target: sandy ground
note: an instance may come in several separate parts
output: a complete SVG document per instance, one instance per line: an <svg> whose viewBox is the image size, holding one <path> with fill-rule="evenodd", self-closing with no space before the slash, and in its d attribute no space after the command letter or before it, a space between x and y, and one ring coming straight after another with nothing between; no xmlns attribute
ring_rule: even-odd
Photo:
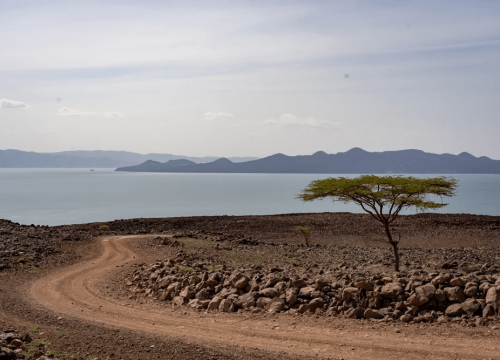
<svg viewBox="0 0 500 360"><path fill-rule="evenodd" d="M297 318L289 316L254 316L246 314L208 314L197 312L189 312L148 304L135 304L108 296L103 279L111 279L122 267L141 260L140 255L132 250L133 236L112 236L101 238L101 253L99 257L56 270L34 281L29 292L29 301L39 308L43 307L64 318L92 322L129 329L146 334L176 337L197 343L228 344L251 349L259 349L299 356L315 356L323 358L349 359L500 359L500 332L485 328L478 333L443 325L432 326L415 331L415 327L399 324L382 327L378 324L369 322L363 325L353 320L333 319Z"/></svg>

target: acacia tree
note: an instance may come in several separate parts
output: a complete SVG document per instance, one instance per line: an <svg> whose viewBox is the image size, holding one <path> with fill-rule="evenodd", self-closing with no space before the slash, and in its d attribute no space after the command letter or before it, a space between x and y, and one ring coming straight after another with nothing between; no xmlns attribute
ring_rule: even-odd
<svg viewBox="0 0 500 360"><path fill-rule="evenodd" d="M409 208L415 208L419 211L442 208L448 204L432 201L428 195L435 195L441 197L452 197L458 182L452 178L440 177L423 179L412 177L363 175L356 178L331 178L313 181L297 197L305 202L331 197L333 202L338 201L346 204L350 202L360 205L363 210L368 213L383 226L389 242L393 247L395 259L395 270L399 272L399 263L400 263L398 246L399 240L394 239L391 234L390 227L402 210Z"/></svg>

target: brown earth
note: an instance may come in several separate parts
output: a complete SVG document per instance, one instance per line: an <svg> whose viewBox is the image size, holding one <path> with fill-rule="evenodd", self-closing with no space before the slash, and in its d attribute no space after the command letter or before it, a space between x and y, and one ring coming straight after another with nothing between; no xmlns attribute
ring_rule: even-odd
<svg viewBox="0 0 500 360"><path fill-rule="evenodd" d="M119 234L177 234L180 238L212 240L209 247L194 247L194 253L213 258L214 263L248 265L256 262L247 254L262 254L258 261L266 267L281 262L309 273L317 273L334 262L351 271L358 271L370 260L371 271L390 271L390 250L384 242L381 231L371 219L363 215L325 213L238 217L207 217L123 220L107 223L108 229L99 229L103 223L49 227L33 227L0 221L0 235L4 252L4 271L0 277L0 324L4 327L41 325L43 330L36 336L47 338L61 353L56 357L63 359L78 358L70 355L109 357L113 359L232 359L289 359L313 357L344 359L440 358L445 359L498 359L500 331L491 327L465 328L455 324L431 324L405 325L401 323L388 324L348 319L307 316L294 317L278 314L218 314L202 313L181 308L174 310L169 306L146 300L129 301L123 288L124 274L132 272L134 264L151 262L176 248L160 248L153 238L124 238ZM437 270L445 262L456 262L460 271L496 271L499 253L500 217L465 215L427 215L403 216L394 230L402 234L402 245L407 271L416 267L423 271ZM302 239L293 231L296 225L312 226L315 247L294 258L287 256L299 249Z"/></svg>

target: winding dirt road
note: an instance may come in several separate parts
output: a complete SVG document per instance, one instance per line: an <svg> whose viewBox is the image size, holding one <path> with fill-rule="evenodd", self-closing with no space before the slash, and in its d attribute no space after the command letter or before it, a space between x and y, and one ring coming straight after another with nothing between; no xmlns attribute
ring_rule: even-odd
<svg viewBox="0 0 500 360"><path fill-rule="evenodd" d="M179 311L173 311L169 308L128 305L103 295L102 280L116 271L116 266L142 260L128 247L135 239L131 236L102 238L102 255L96 259L82 262L56 271L36 281L31 288L32 301L47 308L59 316L82 319L157 335L173 336L201 343L229 344L299 355L353 359L421 359L425 358L440 359L500 359L500 348L498 334L472 336L462 333L446 336L430 334L421 335L400 325L401 333L396 333L394 326L375 330L368 325L361 326L356 323L347 329L338 328L338 320L324 321L305 321L285 316L274 318L255 318L231 314L214 314L192 313L184 315ZM450 328L435 327L432 331L454 331ZM490 329L484 328L483 334Z"/></svg>

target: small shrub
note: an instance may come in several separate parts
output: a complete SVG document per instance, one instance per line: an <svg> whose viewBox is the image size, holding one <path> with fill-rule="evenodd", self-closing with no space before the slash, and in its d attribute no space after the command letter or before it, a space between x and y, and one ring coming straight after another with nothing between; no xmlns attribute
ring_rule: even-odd
<svg viewBox="0 0 500 360"><path fill-rule="evenodd" d="M109 230L109 226L107 225L101 225L99 229L104 231Z"/></svg>
<svg viewBox="0 0 500 360"><path fill-rule="evenodd" d="M33 269L29 271L29 273L34 274L36 274L40 272L40 270L38 269Z"/></svg>
<svg viewBox="0 0 500 360"><path fill-rule="evenodd" d="M210 265L207 267L209 270L213 270L214 271L219 269L222 268L222 265L212 265L214 264Z"/></svg>
<svg viewBox="0 0 500 360"><path fill-rule="evenodd" d="M46 356L51 357L52 357L58 354L59 352L59 351L54 349L50 349L46 352Z"/></svg>
<svg viewBox="0 0 500 360"><path fill-rule="evenodd" d="M70 337L68 336L70 335L66 332L61 332L57 334L56 333L56 338Z"/></svg>
<svg viewBox="0 0 500 360"><path fill-rule="evenodd" d="M29 333L38 333L40 331L41 327L39 326L35 326L33 327L32 327L29 329L28 330Z"/></svg>
<svg viewBox="0 0 500 360"><path fill-rule="evenodd" d="M309 241L310 237L311 229L310 227L302 226L298 226L295 228L297 232L298 232L304 236L304 238L306 246L310 246L310 242Z"/></svg>
<svg viewBox="0 0 500 360"><path fill-rule="evenodd" d="M343 249L347 247L347 245L343 244L342 244L338 247L342 249Z"/></svg>
<svg viewBox="0 0 500 360"><path fill-rule="evenodd" d="M8 274L5 272L0 272L0 276L5 276Z"/></svg>
<svg viewBox="0 0 500 360"><path fill-rule="evenodd" d="M191 273L195 270L193 268L186 266L179 266L179 268L178 272L181 273Z"/></svg>

